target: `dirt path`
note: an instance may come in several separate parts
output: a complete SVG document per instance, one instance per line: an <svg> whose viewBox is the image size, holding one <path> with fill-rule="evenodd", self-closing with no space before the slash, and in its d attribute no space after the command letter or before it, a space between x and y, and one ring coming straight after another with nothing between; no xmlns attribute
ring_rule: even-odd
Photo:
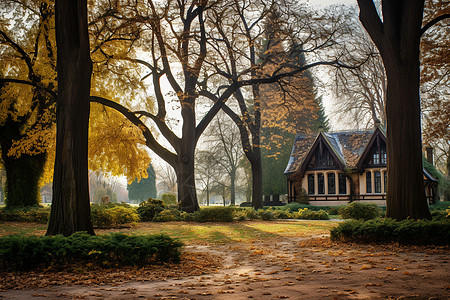
<svg viewBox="0 0 450 300"><path fill-rule="evenodd" d="M206 246L187 246L185 256L189 256L191 260L215 260L221 263L219 267L213 263L206 265L204 270L176 277L176 270L161 271L155 276L95 284L69 286L65 285L49 286L45 288L27 288L22 286L20 290L8 289L0 292L0 299L171 299L342 299L450 299L450 252L448 248L407 247L395 245L381 246L336 244L323 237L317 238L283 238L282 242L274 240L259 241L252 243L238 243L234 245Z"/></svg>

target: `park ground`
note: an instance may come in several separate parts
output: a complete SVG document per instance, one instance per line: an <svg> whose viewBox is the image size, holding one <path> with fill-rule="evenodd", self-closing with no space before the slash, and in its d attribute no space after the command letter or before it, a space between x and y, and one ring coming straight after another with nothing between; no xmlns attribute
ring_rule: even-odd
<svg viewBox="0 0 450 300"><path fill-rule="evenodd" d="M337 225L337 221L280 221L252 221L229 223L193 223L179 222L157 223L140 223L134 227L117 230L96 230L97 234L115 231L140 234L153 233L166 233L185 242L181 263L116 269L103 269L90 265L72 265L21 273L10 273L0 272L0 299L237 299L450 299L450 249L446 247L402 246L397 244L379 245L348 244L331 242L329 238L329 229ZM15 233L32 234L44 234L46 226L41 224L17 223L0 223L0 235Z"/></svg>

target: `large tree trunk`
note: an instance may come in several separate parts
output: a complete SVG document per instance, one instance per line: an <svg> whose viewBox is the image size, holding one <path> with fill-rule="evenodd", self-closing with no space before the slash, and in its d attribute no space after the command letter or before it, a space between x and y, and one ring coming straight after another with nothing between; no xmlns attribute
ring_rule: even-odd
<svg viewBox="0 0 450 300"><path fill-rule="evenodd" d="M358 0L361 21L379 50L385 67L387 78L386 106L387 132L388 176L387 203L387 217L402 220L408 218L418 219L431 218L425 195L423 177L422 154L420 120L420 98L419 94L420 78L420 41L423 12L424 0L406 0L382 1L383 21L379 16L372 0Z"/></svg>
<svg viewBox="0 0 450 300"><path fill-rule="evenodd" d="M87 0L56 0L56 7L57 75L58 73L57 129L56 154L53 187L53 197L51 213L47 235L62 234L66 236L78 231L84 231L94 235L90 214L88 174L88 129L90 108L89 104L90 84L92 68L87 27Z"/></svg>
<svg viewBox="0 0 450 300"><path fill-rule="evenodd" d="M250 160L251 167L252 173L252 205L254 209L259 209L263 208L263 188L262 184L263 180L261 152L259 147L253 147L252 156Z"/></svg>
<svg viewBox="0 0 450 300"><path fill-rule="evenodd" d="M180 147L176 164L176 170L178 185L178 202L179 206L183 211L191 213L199 210L198 202L195 183L194 161L194 156L196 143L195 136L195 112L194 99L187 101L182 108L183 125L182 132L182 138L180 141Z"/></svg>
<svg viewBox="0 0 450 300"><path fill-rule="evenodd" d="M181 209L186 212L192 213L200 209L199 208L195 184L194 167L194 158L192 155L191 159L181 159L178 164L176 170L178 185L178 204Z"/></svg>
<svg viewBox="0 0 450 300"><path fill-rule="evenodd" d="M391 62L387 64L395 64L396 68L390 67L386 68L388 79L386 108L388 121L387 126L388 181L387 192L387 217L399 220L410 218L416 219L431 218L426 199L424 186L421 144L420 110L419 87L419 59L402 64L398 62Z"/></svg>
<svg viewBox="0 0 450 300"><path fill-rule="evenodd" d="M20 132L21 124L16 123L9 118L0 129L0 139L1 155L6 174L5 199L6 207L10 208L39 205L40 195L39 181L44 171L44 167L47 157L46 152L36 155L22 154L20 157L8 156L8 152L12 145L13 140L22 138Z"/></svg>

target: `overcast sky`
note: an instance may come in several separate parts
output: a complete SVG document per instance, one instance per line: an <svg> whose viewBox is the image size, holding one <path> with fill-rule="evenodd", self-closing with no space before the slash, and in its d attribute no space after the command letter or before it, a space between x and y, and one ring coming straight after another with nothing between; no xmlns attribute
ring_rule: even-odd
<svg viewBox="0 0 450 300"><path fill-rule="evenodd" d="M356 4L356 0L306 0L313 5L315 5L323 7L333 4Z"/></svg>

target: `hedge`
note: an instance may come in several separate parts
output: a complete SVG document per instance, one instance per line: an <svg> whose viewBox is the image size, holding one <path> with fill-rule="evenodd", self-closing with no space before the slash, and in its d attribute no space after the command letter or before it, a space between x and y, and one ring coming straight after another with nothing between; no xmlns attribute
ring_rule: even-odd
<svg viewBox="0 0 450 300"><path fill-rule="evenodd" d="M382 242L380 243L397 242L402 244L425 245L450 245L450 221L404 220L399 222L391 219L375 219L370 221L356 220L352 220L343 222L331 230L331 239L337 241L370 243L371 242Z"/></svg>
<svg viewBox="0 0 450 300"><path fill-rule="evenodd" d="M102 266L133 265L146 265L158 262L180 261L182 243L165 235L127 235L120 233L114 233L96 236L91 236L86 233L80 232L67 237L61 235L53 236L34 236L12 235L0 237L0 266L7 270L20 270L29 269L41 266L62 265L79 261L88 262Z"/></svg>

